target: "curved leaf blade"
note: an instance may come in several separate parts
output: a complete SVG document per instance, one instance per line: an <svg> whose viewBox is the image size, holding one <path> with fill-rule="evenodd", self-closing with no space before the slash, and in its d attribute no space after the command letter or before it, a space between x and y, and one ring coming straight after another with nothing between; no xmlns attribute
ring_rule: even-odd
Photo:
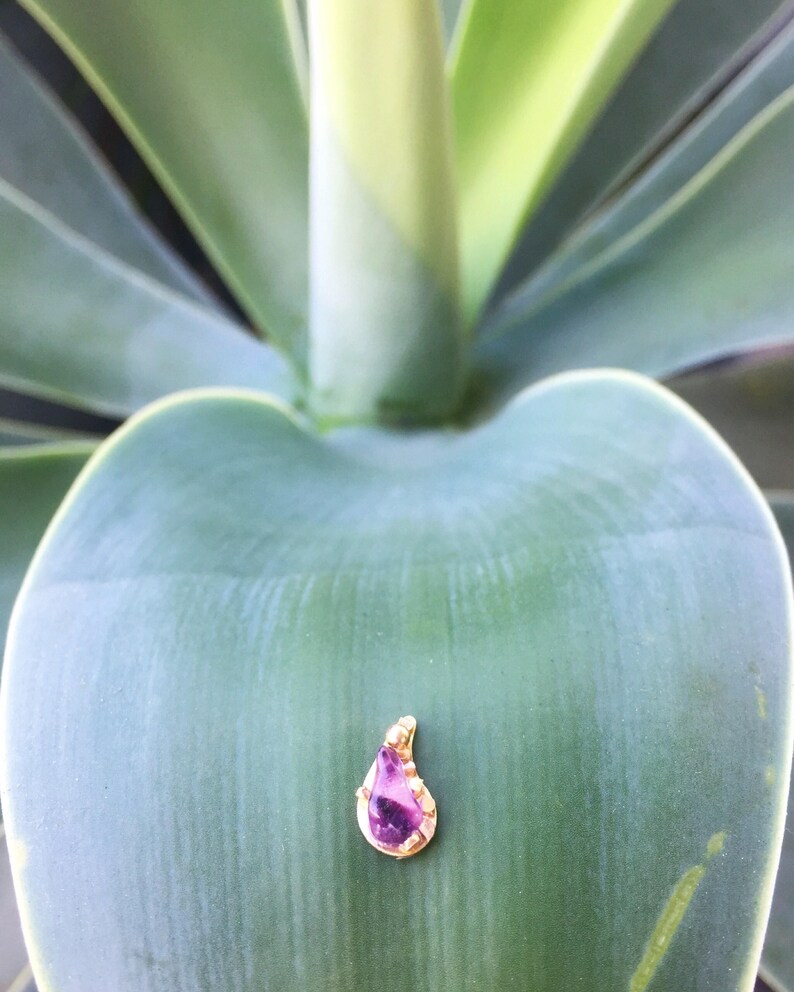
<svg viewBox="0 0 794 992"><path fill-rule="evenodd" d="M73 406L123 416L171 391L201 385L246 385L281 394L292 390L288 369L276 353L221 316L167 290L90 245L0 179L0 382L21 392L61 401Z"/></svg>
<svg viewBox="0 0 794 992"><path fill-rule="evenodd" d="M213 297L137 212L128 196L66 110L13 52L0 31L0 178L40 205L77 233L124 262L177 291L208 304L214 303Z"/></svg>
<svg viewBox="0 0 794 992"><path fill-rule="evenodd" d="M528 215L535 209L620 78L672 4L672 0L565 0L554 3L494 3L490 0L473 0L451 70L460 194L464 310L470 322L476 319Z"/></svg>
<svg viewBox="0 0 794 992"><path fill-rule="evenodd" d="M496 295L508 291L527 278L591 210L643 168L658 152L730 82L794 8L790 0L719 0L678 0L639 58L547 198L532 219L507 266Z"/></svg>
<svg viewBox="0 0 794 992"><path fill-rule="evenodd" d="M490 322L498 327L500 320L514 321L519 313L527 314L539 309L564 290L566 283L575 279L578 272L597 264L598 257L664 206L684 185L695 177L733 138L774 100L794 85L794 16L791 22L761 53L710 108L615 201L580 227L573 237L498 307Z"/></svg>
<svg viewBox="0 0 794 992"><path fill-rule="evenodd" d="M108 0L97 6L69 0L25 0L24 4L64 48L113 111L255 323L301 362L305 339L307 291L307 125L300 78L293 55L294 21L282 0L235 0L222 4L196 4L186 0Z"/></svg>
<svg viewBox="0 0 794 992"><path fill-rule="evenodd" d="M534 313L506 316L474 350L486 402L497 402L531 380L566 368L605 364L626 367L658 377L676 374L691 366L754 347L789 341L794 334L794 181L790 155L794 140L794 87L746 126L712 163L685 186L667 205L564 284L564 292Z"/></svg>
<svg viewBox="0 0 794 992"><path fill-rule="evenodd" d="M252 395L218 393L165 401L128 424L99 453L61 510L29 573L13 623L2 693L2 791L26 935L37 979L54 992L113 988L121 992L367 988L376 969L378 988L501 988L530 979L535 992L578 987L643 990L652 974L654 992L694 987L749 992L757 963L779 843L791 748L791 588L780 542L767 507L738 464L707 427L658 386L618 372L571 375L529 391L497 420L467 435L388 436L366 429L318 439L303 432L280 410ZM353 795L387 724L408 709L420 719L417 762L439 805L439 833L426 853L397 864L369 848L357 831ZM662 927L668 942L663 960L648 953Z"/></svg>

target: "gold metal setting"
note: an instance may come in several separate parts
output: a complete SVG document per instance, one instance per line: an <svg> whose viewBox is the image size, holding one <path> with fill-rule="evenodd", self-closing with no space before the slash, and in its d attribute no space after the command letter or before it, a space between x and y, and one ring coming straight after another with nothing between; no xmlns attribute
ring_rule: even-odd
<svg viewBox="0 0 794 992"><path fill-rule="evenodd" d="M411 715L402 717L386 731L383 744L394 751L400 759L411 794L418 803L423 814L422 822L403 843L396 845L382 843L373 834L370 823L369 804L377 773L377 759L372 764L361 787L356 791L358 824L363 835L372 846L383 853L399 859L413 856L425 848L436 831L437 813L435 801L417 772L412 753L413 741L417 725L416 719Z"/></svg>

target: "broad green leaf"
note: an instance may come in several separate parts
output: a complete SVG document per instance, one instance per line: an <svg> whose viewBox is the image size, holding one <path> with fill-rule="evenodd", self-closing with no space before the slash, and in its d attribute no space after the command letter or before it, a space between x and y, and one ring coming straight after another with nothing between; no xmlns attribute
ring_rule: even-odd
<svg viewBox="0 0 794 992"><path fill-rule="evenodd" d="M80 238L40 207L0 181L0 383L23 392L122 416L171 391L201 385L248 385L278 393L290 391L288 372L276 353L221 316L161 286Z"/></svg>
<svg viewBox="0 0 794 992"><path fill-rule="evenodd" d="M589 211L618 187L627 182L700 112L737 74L794 11L792 0L679 0L634 65L523 234L502 278L502 292L515 286L534 270Z"/></svg>
<svg viewBox="0 0 794 992"><path fill-rule="evenodd" d="M189 0L107 0L95 5L78 0L23 0L23 4L36 16L64 48L118 118L254 321L301 360L306 316L307 284L307 125L300 76L293 54L297 25L295 8L286 0L229 0L223 3L196 3Z"/></svg>
<svg viewBox="0 0 794 992"><path fill-rule="evenodd" d="M10 851L34 973L47 991L202 992L503 989L749 992L757 965L779 848L791 752L791 588L783 549L768 508L740 465L708 427L661 387L623 372L564 375L525 393L494 421L472 432L387 435L370 428L313 437L264 398L234 391L169 398L135 418L102 447L62 507L29 572L12 623L2 691L2 783ZM388 724L405 711L418 717L417 764L439 804L439 832L425 853L396 863L370 848L357 830L354 795Z"/></svg>
<svg viewBox="0 0 794 992"><path fill-rule="evenodd" d="M46 527L71 484L96 445L90 442L71 441L25 448L0 449L0 660L5 640L7 624L16 596L29 563ZM4 961L0 955L0 969Z"/></svg>
<svg viewBox="0 0 794 992"><path fill-rule="evenodd" d="M780 863L777 875L771 913L765 939L760 974L775 992L792 992L794 988L794 949L791 944L794 931L794 787L789 792L787 821ZM787 545L790 562L794 565L794 492L781 492L770 494L770 502Z"/></svg>
<svg viewBox="0 0 794 992"><path fill-rule="evenodd" d="M439 418L457 405L462 381L463 333L459 317L456 215L451 128L438 9L426 0L373 5L369 0L313 0L309 7L312 71L311 200L311 377L317 410L340 419Z"/></svg>
<svg viewBox="0 0 794 992"><path fill-rule="evenodd" d="M794 353L780 356L773 353L771 357L760 358L756 356L713 370L692 373L674 380L667 385L700 413L721 435L763 489L794 489Z"/></svg>
<svg viewBox="0 0 794 992"><path fill-rule="evenodd" d="M210 294L140 216L117 181L67 112L14 53L0 32L0 177L53 214L67 226L121 260L176 290L207 303L213 299Z"/></svg>
<svg viewBox="0 0 794 992"><path fill-rule="evenodd" d="M772 41L713 105L641 176L612 204L583 225L569 241L505 300L492 319L498 324L500 312L509 316L538 309L564 290L566 281L574 279L579 270L596 265L599 255L610 251L615 243L659 209L679 190L713 159L732 138L771 102L794 84L794 19L786 29Z"/></svg>
<svg viewBox="0 0 794 992"><path fill-rule="evenodd" d="M528 216L536 208L624 72L672 4L672 0L560 0L554 3L521 2L495 3L491 0L472 0L452 69L452 80L460 193L464 308L469 321L475 320Z"/></svg>
<svg viewBox="0 0 794 992"><path fill-rule="evenodd" d="M668 203L564 284L564 292L536 311L510 313L507 307L493 322L475 354L481 389L492 403L510 395L528 381L566 368L599 365L623 366L659 377L673 374L700 363L762 345L791 340L794 335L794 176L790 154L794 143L794 92L792 88L760 114Z"/></svg>

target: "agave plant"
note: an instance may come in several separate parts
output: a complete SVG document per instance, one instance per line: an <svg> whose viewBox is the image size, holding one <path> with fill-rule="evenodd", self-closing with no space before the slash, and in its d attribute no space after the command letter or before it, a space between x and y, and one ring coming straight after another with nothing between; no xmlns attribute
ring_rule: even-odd
<svg viewBox="0 0 794 992"><path fill-rule="evenodd" d="M2 799L8 848L31 967L41 988L55 992L319 990L749 990L755 980L779 856L791 761L792 593L785 548L769 507L744 467L708 423L655 379L794 339L794 7L771 0L557 0L446 0L311 0L306 13L290 0L102 0L25 0L113 111L185 219L248 319L243 327L148 229L83 137L9 48L0 49L0 380L17 391L128 420L101 445L71 440L18 448L0 458L3 608L11 610L2 683ZM419 719L417 762L438 803L439 833L420 856L397 862L368 847L356 828L354 796L385 727L409 711Z"/></svg>

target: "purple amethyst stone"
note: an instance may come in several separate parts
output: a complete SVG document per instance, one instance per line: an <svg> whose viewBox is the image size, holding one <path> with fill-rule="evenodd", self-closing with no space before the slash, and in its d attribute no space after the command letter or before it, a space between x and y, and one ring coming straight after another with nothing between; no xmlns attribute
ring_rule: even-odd
<svg viewBox="0 0 794 992"><path fill-rule="evenodd" d="M374 838L383 845L398 847L422 824L424 816L422 808L411 792L401 759L393 748L383 745L378 751L376 761L376 773L368 807L370 829Z"/></svg>

